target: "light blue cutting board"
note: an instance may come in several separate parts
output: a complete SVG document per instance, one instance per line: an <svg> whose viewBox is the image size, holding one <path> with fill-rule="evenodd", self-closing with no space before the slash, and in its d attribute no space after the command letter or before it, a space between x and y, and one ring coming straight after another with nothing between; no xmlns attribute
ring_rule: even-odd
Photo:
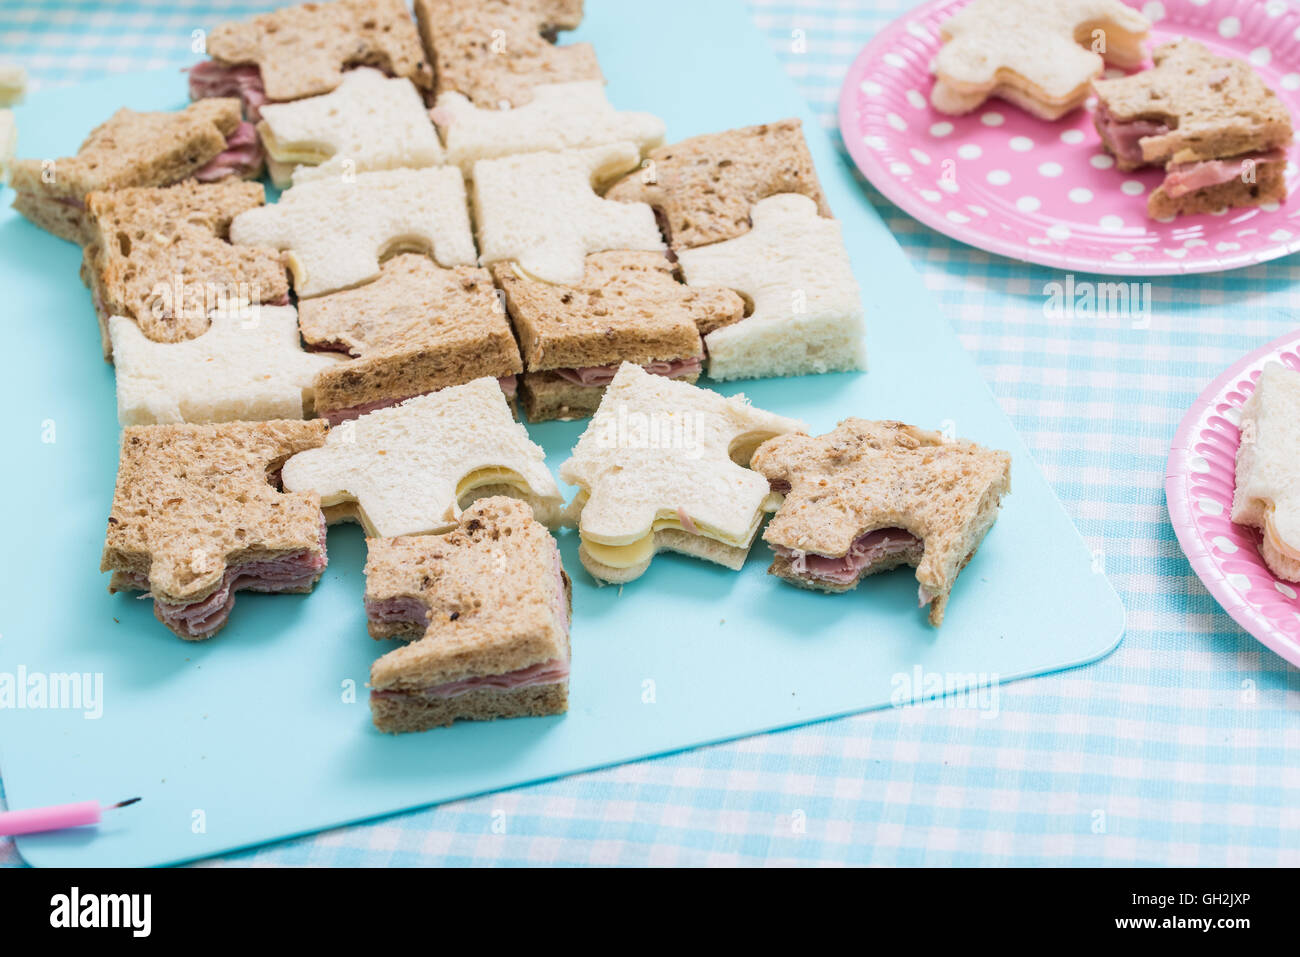
<svg viewBox="0 0 1300 957"><path fill-rule="evenodd" d="M371 728L364 686L371 661L388 647L367 637L363 609L363 537L354 525L330 530L328 572L311 596L240 596L228 627L209 643L183 644L154 620L149 602L109 593L97 566L114 482L118 434L111 367L104 362L89 296L78 279L79 252L6 211L0 213L0 301L11 357L0 384L5 462L0 478L8 528L0 595L0 673L101 673L103 716L94 721L73 710L0 710L0 765L10 808L141 795L143 803L115 814L96 830L20 838L22 856L37 865L156 864L186 860L397 811L726 739L887 705L899 674L998 675L1003 681L1089 662L1114 648L1123 631L1124 609L1057 500L896 244L738 4L681 0L635 4L590 2L579 38L595 43L615 105L665 116L670 139L796 115L802 117L831 207L842 222L869 318L870 373L746 383L757 406L807 420L820 433L850 414L943 427L1013 454L1013 493L978 555L961 576L942 629L932 629L916 606L916 585L910 570L879 576L841 597L800 591L765 574L770 553L761 542L740 574L678 556L659 556L643 579L622 588L595 588L578 564L574 534L561 536L563 560L574 581L572 710L564 717L463 725L418 735L385 737ZM121 105L156 109L182 106L184 78L174 72L124 77L39 95L18 110L21 156L67 156L91 127ZM581 431L581 422L529 427L556 470Z"/></svg>

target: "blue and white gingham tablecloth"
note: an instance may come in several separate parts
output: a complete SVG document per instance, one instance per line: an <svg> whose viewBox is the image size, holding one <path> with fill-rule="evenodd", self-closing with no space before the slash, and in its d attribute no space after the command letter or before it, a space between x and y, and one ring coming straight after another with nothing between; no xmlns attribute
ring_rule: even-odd
<svg viewBox="0 0 1300 957"><path fill-rule="evenodd" d="M905 248L1091 546L1098 551L1128 610L1128 634L1115 654L1089 667L1004 686L995 720L969 709L923 708L870 713L591 773L316 835L213 861L248 865L648 865L775 864L1300 865L1300 672L1258 644L1223 613L1192 573L1168 523L1162 488L1166 455L1180 417L1206 383L1238 356L1295 327L1300 306L1300 257L1218 275L1153 280L1150 328L1134 329L1129 319L1060 320L1044 318L1044 286L1061 275L969 249L921 226L864 186ZM191 62L190 30L278 6L281 2L182 0L115 2L0 0L0 61L24 64L38 86L93 80L107 71L154 69ZM828 129L832 129L841 78L862 45L915 0L750 0L751 12ZM20 864L11 842L0 838L0 864ZM496 812L505 812L506 833L492 826Z"/></svg>

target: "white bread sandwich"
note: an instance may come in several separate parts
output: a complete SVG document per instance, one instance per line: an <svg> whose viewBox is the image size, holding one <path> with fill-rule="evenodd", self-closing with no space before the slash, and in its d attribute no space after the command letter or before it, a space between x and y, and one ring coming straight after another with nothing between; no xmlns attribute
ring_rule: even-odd
<svg viewBox="0 0 1300 957"><path fill-rule="evenodd" d="M755 448L774 436L806 431L804 423L754 408L741 396L729 397L648 372L631 363L623 363L609 386L595 415L560 472L562 479L580 489L568 512L579 524L581 562L597 582L626 583L644 574L657 551L670 550L712 561L734 570L742 566L765 513L775 509L780 499L762 476L746 467Z"/></svg>
<svg viewBox="0 0 1300 957"><path fill-rule="evenodd" d="M609 102L601 82L592 80L535 86L530 103L503 109L479 107L463 94L451 90L440 95L431 114L446 142L448 162L459 165L467 176L471 176L474 162L520 153L587 148L617 142L632 142L643 152L662 143L665 129L663 121L650 113L616 111Z"/></svg>
<svg viewBox="0 0 1300 957"><path fill-rule="evenodd" d="M616 143L588 149L522 154L477 162L474 167L472 190L481 262L485 265L502 261L516 261L525 273L544 281L563 284L578 284L583 278L586 255L607 250L661 250L665 249L651 209L647 204L610 202L597 195L596 187L640 164L640 151L634 143Z"/></svg>
<svg viewBox="0 0 1300 957"><path fill-rule="evenodd" d="M368 171L403 168L417 169L443 164L443 149L416 87L406 78L391 78L370 67L348 71L333 92L288 103L264 106L257 126L277 187ZM276 170L291 170L289 179L275 177Z"/></svg>
<svg viewBox="0 0 1300 957"><path fill-rule="evenodd" d="M1288 110L1247 61L1218 56L1196 41L1183 39L1156 48L1153 68L1127 77L1093 82L1098 103L1094 121L1105 148L1116 157L1116 167L1126 171L1149 165L1164 166L1166 178L1148 197L1148 216L1158 219L1285 200L1287 150L1293 138L1292 121Z"/></svg>
<svg viewBox="0 0 1300 957"><path fill-rule="evenodd" d="M327 565L325 523L317 494L282 492L277 471L289 455L321 445L326 435L323 421L274 421L261 423L133 426L123 431L118 473L100 570L113 573L109 591L136 590L151 594L157 619L184 640L209 639L227 623L237 592L308 593Z"/></svg>
<svg viewBox="0 0 1300 957"><path fill-rule="evenodd" d="M561 565L557 543L523 503L502 496L478 500L462 514L456 526L444 535L367 539L365 607L372 636L417 639L376 660L370 673L370 704L375 727L389 733L420 731L449 725L455 721L563 714L566 710L570 661L571 584Z"/></svg>
<svg viewBox="0 0 1300 957"><path fill-rule="evenodd" d="M682 273L692 289L722 287L741 293L753 307L747 318L711 331L705 337L709 376L715 380L849 371L866 368L863 313L860 292L853 274L838 221L821 216L813 200L800 194L779 194L761 200L751 208L752 228L740 237L678 252Z"/></svg>
<svg viewBox="0 0 1300 957"><path fill-rule="evenodd" d="M799 586L833 593L854 589L863 577L906 564L916 567L921 607L928 606L931 625L941 625L952 587L997 517L1002 497L1010 491L1010 455L963 440L946 441L941 434L892 421L878 422L849 418L824 436L781 436L763 444L753 455L752 467L769 481L773 492L785 496L763 535L776 556L769 572Z"/></svg>
<svg viewBox="0 0 1300 957"><path fill-rule="evenodd" d="M316 412L333 425L420 395L489 375L499 381L508 400L514 401L517 375L523 368L518 347L488 270L471 266L441 267L425 256L405 253L383 263L378 280L361 287L301 301L298 318L303 338L312 349L329 351L351 358L320 370L314 388Z"/></svg>
<svg viewBox="0 0 1300 957"><path fill-rule="evenodd" d="M526 277L512 262L492 265L492 274L504 297L520 343L524 367L519 387L524 410L530 422L591 416L599 405L606 388L623 362L631 362L655 374L694 383L700 374L705 349L700 334L743 318L746 304L734 291L717 288L694 289L678 282L664 253L647 251L607 251L586 256L583 279L574 285L558 285Z"/></svg>
<svg viewBox="0 0 1300 957"><path fill-rule="evenodd" d="M1269 569L1276 577L1292 582L1300 581L1300 372L1273 362L1265 366L1242 410L1239 427L1241 439L1236 458L1236 482L1230 518L1235 523L1258 529L1261 534L1259 551Z"/></svg>
<svg viewBox="0 0 1300 957"><path fill-rule="evenodd" d="M262 168L261 148L252 125L241 122L238 100L214 99L191 105L182 111L142 113L123 108L91 132L74 157L51 160L19 159L12 164L11 184L17 194L13 208L41 228L67 240L83 244L87 241L86 194L134 187L167 186L192 178L207 182L231 177L254 178Z"/></svg>
<svg viewBox="0 0 1300 957"><path fill-rule="evenodd" d="M8 185L10 170L16 154L18 132L13 112L7 109L0 109L0 185Z"/></svg>
<svg viewBox="0 0 1300 957"><path fill-rule="evenodd" d="M531 441L523 426L515 422L496 378L484 377L360 416L332 429L324 446L293 457L283 467L284 488L320 494L328 521L358 521L372 538L445 532L457 523L462 508L475 499L499 493L527 501L541 522L552 526L560 520L562 499L541 448Z"/></svg>
<svg viewBox="0 0 1300 957"><path fill-rule="evenodd" d="M0 64L0 107L8 107L16 105L22 101L27 87L27 73L22 67L11 64Z"/></svg>
<svg viewBox="0 0 1300 957"><path fill-rule="evenodd" d="M494 109L530 103L535 86L576 81L604 81L591 45L585 43L557 46L554 41L559 30L573 30L582 22L583 0L415 0L416 23L435 72L435 93L439 97L448 92L461 93L477 106Z"/></svg>
<svg viewBox="0 0 1300 957"><path fill-rule="evenodd" d="M1044 120L1055 120L1085 103L1089 81L1100 75L1107 64L1126 69L1140 65L1150 23L1140 12L1118 0L974 0L941 24L940 30L944 43L933 63L936 79L929 102L939 112L956 115L974 111L990 97L999 97Z"/></svg>
<svg viewBox="0 0 1300 957"><path fill-rule="evenodd" d="M108 319L114 359L119 422L124 426L163 423L195 423L305 418L313 412L313 386L318 374L340 363L338 355L303 352L298 332L298 316L293 306L239 305L212 313L209 328L197 337L179 342L156 342L146 337L134 320L117 315Z"/></svg>
<svg viewBox="0 0 1300 957"><path fill-rule="evenodd" d="M86 199L86 235L81 274L92 295L106 359L113 357L109 318L118 315L133 320L144 337L155 342L178 342L198 336L208 328L211 312L247 304L285 305L290 299L286 270L274 249L233 246L229 241L230 223L240 213L264 205L263 186L232 179L208 184L192 180L167 188L143 187L91 193Z"/></svg>
<svg viewBox="0 0 1300 957"><path fill-rule="evenodd" d="M284 250L297 296L305 298L361 285L379 277L381 260L401 252L429 252L442 267L475 264L476 252L470 227L463 177L456 167L438 167L418 170L400 169L357 174L350 182L341 178L306 183L287 190L276 204L240 213L231 224L231 240L238 245L264 246Z"/></svg>
<svg viewBox="0 0 1300 957"><path fill-rule="evenodd" d="M344 71L357 67L372 67L388 75L409 80L423 92L432 89L432 75L404 0L336 0L285 7L241 22L226 22L213 29L205 40L210 59L196 64L189 72L189 94L193 101L209 97L239 97L250 120L257 120L263 103L296 100L331 92L342 82Z"/></svg>

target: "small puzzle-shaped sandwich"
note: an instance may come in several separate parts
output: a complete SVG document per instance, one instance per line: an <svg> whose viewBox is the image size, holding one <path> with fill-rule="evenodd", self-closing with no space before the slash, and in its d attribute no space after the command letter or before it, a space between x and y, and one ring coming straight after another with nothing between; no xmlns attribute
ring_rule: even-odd
<svg viewBox="0 0 1300 957"><path fill-rule="evenodd" d="M83 245L89 239L85 204L87 193L132 187L169 186L191 177L210 182L230 176L249 178L259 174L263 157L252 125L241 122L238 100L213 98L176 112L137 112L123 108L91 132L73 157L51 160L18 159L11 168L11 185L17 194L13 208L36 225L60 237Z"/></svg>
<svg viewBox="0 0 1300 957"><path fill-rule="evenodd" d="M751 407L743 396L724 397L717 393L650 373L631 363L624 363L607 389L599 408L560 473L563 480L581 489L568 510L578 518L581 562L597 582L625 583L643 575L657 551L670 550L712 561L734 570L742 567L765 512L774 510L780 500L762 476L746 467L756 446L777 435L806 431L805 423Z"/></svg>
<svg viewBox="0 0 1300 957"><path fill-rule="evenodd" d="M450 725L453 721L562 714L567 710L570 653L571 583L563 570L556 542L523 503L501 496L476 501L446 535L368 539L365 600L369 631L376 638L392 636L417 639L381 657L370 669L370 703L374 725L383 732L400 733Z"/></svg>
<svg viewBox="0 0 1300 957"><path fill-rule="evenodd" d="M212 313L210 328L195 338L179 342L158 342L148 339L133 320L116 315L108 320L114 355L119 423L125 426L161 423L197 423L302 418L312 411L314 381L319 373L340 363L337 355L304 353L299 339L297 311L291 306L242 306Z"/></svg>
<svg viewBox="0 0 1300 957"><path fill-rule="evenodd" d="M112 358L109 318L122 315L134 321L145 338L158 342L178 342L198 336L208 328L210 312L244 303L280 305L288 302L289 286L285 269L274 249L233 246L228 240L232 220L240 213L264 206L264 193L261 184L229 180L210 184L189 181L167 188L144 187L92 193L86 199L87 241L83 251L82 278L91 290L106 358Z"/></svg>
<svg viewBox="0 0 1300 957"><path fill-rule="evenodd" d="M553 41L558 30L573 30L581 23L583 0L415 0L415 11L420 33L434 66L437 97L449 92L458 92L480 107L520 106L531 101L535 86L576 81L604 81L593 48L587 43L558 46Z"/></svg>
<svg viewBox="0 0 1300 957"><path fill-rule="evenodd" d="M700 374L704 351L701 333L742 319L746 304L734 291L714 288L695 289L677 282L664 253L644 251L609 251L587 255L582 281L572 285L557 285L521 276L511 263L493 265L492 274L503 293L520 342L524 366L519 392L529 421L581 418L593 414L622 362L631 362L656 374L693 383Z"/></svg>
<svg viewBox="0 0 1300 957"><path fill-rule="evenodd" d="M1285 169L1293 131L1288 109L1246 61L1214 55L1199 42L1184 39L1158 47L1153 54L1155 68L1127 77L1093 82L1098 104L1094 119L1105 148L1115 156L1118 169L1129 170L1148 165L1165 166L1166 178L1148 197L1148 214L1156 219L1285 200L1286 194Z"/></svg>
<svg viewBox="0 0 1300 957"><path fill-rule="evenodd" d="M1137 67L1144 58L1142 45L1151 26L1144 16L1119 0L974 0L940 26L944 43L935 60L936 81L930 96L931 105L940 112L957 115L974 111L990 97L1001 98L1042 119L1055 120L1083 104L1088 95L1089 82L1101 74L1107 63L1125 69Z"/></svg>
<svg viewBox="0 0 1300 957"><path fill-rule="evenodd" d="M633 143L616 143L588 149L524 154L477 162L474 167L473 196L482 264L513 260L529 275L547 282L570 284L582 282L587 254L609 250L664 250L664 246L651 208L643 203L615 203L597 196L594 186L639 165L640 151Z"/></svg>
<svg viewBox="0 0 1300 957"><path fill-rule="evenodd" d="M544 462L544 453L514 419L496 378L484 377L367 414L332 429L324 446L291 458L283 467L284 488L319 493L329 521L357 520L371 538L443 532L457 523L462 506L475 499L501 493L527 501L540 521L549 525L559 521L562 501L558 488Z"/></svg>
<svg viewBox="0 0 1300 957"><path fill-rule="evenodd" d="M776 555L769 572L801 587L837 593L855 588L862 577L906 564L916 566L921 606L929 605L929 621L936 626L942 622L952 587L997 517L1002 497L1010 491L1010 455L963 440L946 441L941 434L892 421L878 422L849 418L823 437L783 436L765 443L754 453L752 465L784 499L763 535Z"/></svg>
<svg viewBox="0 0 1300 957"><path fill-rule="evenodd" d="M287 493L278 489L278 470L290 455L323 444L326 430L324 422L276 421L261 423L133 426L123 430L119 467L100 571L113 572L109 591L140 590L152 594L156 618L184 640L209 639L226 624L238 590L305 594L319 578L327 564L325 524L318 495L309 492Z"/></svg>
<svg viewBox="0 0 1300 957"><path fill-rule="evenodd" d="M432 114L446 141L448 161L461 167L468 177L476 161L521 153L587 148L615 142L633 142L642 152L661 143L665 132L664 121L649 113L616 111L610 103L599 80L537 85L528 104L505 109L481 108L459 92L442 93Z"/></svg>
<svg viewBox="0 0 1300 957"><path fill-rule="evenodd" d="M705 337L712 380L849 371L866 367L862 303L837 221L819 215L815 201L798 194L783 194L763 199L752 207L752 229L738 238L678 252L682 272L691 287L701 289L718 286L741 292L753 306L748 318L709 332Z"/></svg>
<svg viewBox="0 0 1300 957"><path fill-rule="evenodd" d="M1236 483L1231 512L1231 521L1261 530L1260 554L1271 572L1279 578L1293 582L1300 581L1300 373L1274 362L1265 366L1256 382L1254 391L1243 406L1239 427L1241 439L1236 458Z"/></svg>
<svg viewBox="0 0 1300 957"><path fill-rule="evenodd" d="M415 170L401 169L357 174L350 182L341 178L308 183L288 189L274 205L246 211L234 219L230 232L233 243L283 249L298 297L309 297L361 285L378 277L382 258L401 252L429 252L441 266L474 265L476 258L462 175L454 166Z"/></svg>
<svg viewBox="0 0 1300 957"><path fill-rule="evenodd" d="M323 368L315 380L315 410L332 425L413 397L489 375L499 380L508 399L513 399L517 374L523 369L519 350L487 269L467 266L445 269L423 255L403 254L383 264L379 278L363 287L302 301L298 318L304 340L315 349L333 350L352 359Z"/></svg>
<svg viewBox="0 0 1300 957"><path fill-rule="evenodd" d="M280 9L240 22L226 22L212 30L205 43L210 59L196 64L189 72L190 98L240 96L251 119L257 119L260 107L268 101L290 101L331 92L342 82L345 70L368 65L392 77L406 78L424 91L432 88L432 74L404 0L336 0L324 3L307 3Z"/></svg>
<svg viewBox="0 0 1300 957"><path fill-rule="evenodd" d="M12 110L6 109L0 109L0 185L7 184L9 180L10 170L16 154L17 140L17 127Z"/></svg>
<svg viewBox="0 0 1300 957"><path fill-rule="evenodd" d="M606 198L626 202L646 202L655 210L663 232L675 251L736 238L749 231L752 207L761 199L783 193L800 193L813 200L822 216L831 217L798 119L787 120L699 136L650 151L646 166L629 174L607 190Z"/></svg>
<svg viewBox="0 0 1300 957"><path fill-rule="evenodd" d="M0 64L0 107L8 107L18 104L22 100L26 90L27 82L26 71L20 66L8 64Z"/></svg>
<svg viewBox="0 0 1300 957"><path fill-rule="evenodd" d="M444 161L443 149L416 87L406 78L390 78L370 67L348 71L333 92L288 103L264 106L258 128L277 187L295 184L353 173L400 168L416 169L439 165Z"/></svg>

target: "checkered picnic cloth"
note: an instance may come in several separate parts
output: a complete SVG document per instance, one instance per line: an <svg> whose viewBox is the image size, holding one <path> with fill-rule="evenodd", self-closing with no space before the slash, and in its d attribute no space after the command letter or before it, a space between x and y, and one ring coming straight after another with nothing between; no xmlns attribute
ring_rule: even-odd
<svg viewBox="0 0 1300 957"><path fill-rule="evenodd" d="M1293 328L1300 301L1300 263L1294 258L1224 274L1153 280L1151 326L1135 330L1127 320L1068 321L1044 317L1044 286L1060 275L973 250L926 229L864 187L914 262L1089 543L1098 550L1128 610L1128 630L1120 649L1098 664L1002 687L996 720L969 709L922 708L869 713L590 773L308 837L211 862L266 865L785 864L1300 865L1300 674L1236 626L1195 578L1168 523L1162 488L1166 456L1178 422L1204 385L1238 356ZM281 5L275 1L168 0L98 3L81 0L0 0L0 60L24 64L38 84L78 82L109 72L187 64L191 29ZM916 0L749 0L753 15L827 128L833 130L841 78L863 44ZM0 863L19 864L11 843L0 839Z"/></svg>

